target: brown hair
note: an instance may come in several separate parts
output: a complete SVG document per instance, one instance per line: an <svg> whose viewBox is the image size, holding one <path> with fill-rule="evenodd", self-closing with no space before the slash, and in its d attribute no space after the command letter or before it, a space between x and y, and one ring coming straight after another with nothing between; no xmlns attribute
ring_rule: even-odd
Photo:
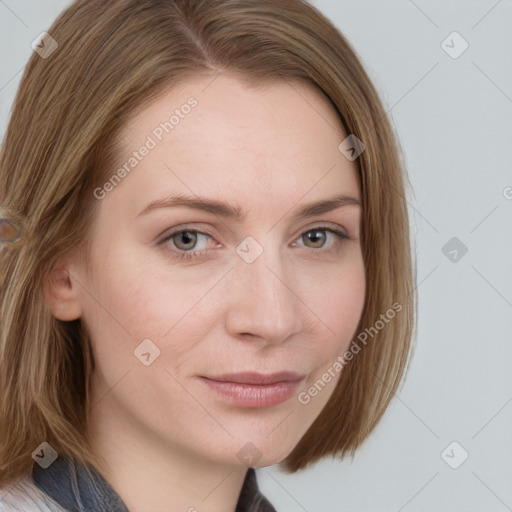
<svg viewBox="0 0 512 512"><path fill-rule="evenodd" d="M24 237L20 243L2 248L0 264L0 484L5 484L31 472L33 461L30 454L45 440L61 455L67 454L97 468L100 464L88 447L85 429L89 379L94 363L86 327L80 320L65 322L56 320L44 298L43 288L58 258L75 251L86 259L91 227L99 202L93 196L94 187L105 182L115 153L114 138L129 117L167 88L198 74L215 74L229 69L253 85L279 80L307 82L323 93L336 111L346 134L355 134L366 147L356 161L360 176L363 206L361 243L366 274L367 294L358 332L370 327L395 302L403 308L344 369L330 401L282 465L293 472L326 455L353 454L380 419L404 375L412 344L416 302L405 189L406 174L397 140L377 94L353 49L331 22L304 0L92 0L75 2L61 14L48 31L59 45L46 59L34 53L29 60L18 91L0 156L0 216L16 219L23 227Z"/></svg>

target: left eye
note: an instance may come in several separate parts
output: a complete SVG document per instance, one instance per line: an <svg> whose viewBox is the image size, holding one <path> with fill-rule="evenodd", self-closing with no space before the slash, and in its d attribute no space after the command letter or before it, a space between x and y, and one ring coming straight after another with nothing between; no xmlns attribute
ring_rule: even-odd
<svg viewBox="0 0 512 512"><path fill-rule="evenodd" d="M325 244L328 239L327 233L336 234L335 232L327 229L321 229L317 228L319 229L315 229L308 231L300 236L301 240L305 243L306 247L308 243L312 244L308 247L315 248L322 248Z"/></svg>
<svg viewBox="0 0 512 512"><path fill-rule="evenodd" d="M334 227L328 227L318 226L303 233L297 240L301 240L305 247L313 249L324 249L325 252L330 251L334 251L341 248L344 242L349 239L349 236L343 231ZM297 245L295 242L293 245Z"/></svg>

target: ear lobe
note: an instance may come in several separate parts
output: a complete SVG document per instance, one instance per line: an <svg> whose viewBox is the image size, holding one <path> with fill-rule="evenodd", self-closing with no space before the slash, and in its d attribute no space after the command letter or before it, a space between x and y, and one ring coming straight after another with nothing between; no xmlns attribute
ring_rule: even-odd
<svg viewBox="0 0 512 512"><path fill-rule="evenodd" d="M49 306L54 316L58 319L64 321L71 321L80 318L82 312L80 303L78 299L77 288L76 284L72 282L72 280L67 269L60 267L52 270L44 286L44 293L45 299Z"/></svg>

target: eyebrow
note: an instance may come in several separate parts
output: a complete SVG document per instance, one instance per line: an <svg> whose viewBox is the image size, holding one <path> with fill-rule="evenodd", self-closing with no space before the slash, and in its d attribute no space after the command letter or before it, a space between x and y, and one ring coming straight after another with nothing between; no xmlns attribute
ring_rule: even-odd
<svg viewBox="0 0 512 512"><path fill-rule="evenodd" d="M156 200L147 205L136 217L145 215L157 209L163 208L184 207L205 211L228 219L232 219L238 222L242 222L246 216L242 211L240 206L231 205L214 199L196 196L194 197L182 195L175 195ZM302 220L315 215L323 214L344 206L361 206L361 202L356 198L344 195L342 195L311 203L300 209L294 216L294 220Z"/></svg>

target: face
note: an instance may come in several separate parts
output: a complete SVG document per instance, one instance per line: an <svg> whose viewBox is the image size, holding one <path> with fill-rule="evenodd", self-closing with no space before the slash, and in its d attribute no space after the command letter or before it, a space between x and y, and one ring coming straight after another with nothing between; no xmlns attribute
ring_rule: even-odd
<svg viewBox="0 0 512 512"><path fill-rule="evenodd" d="M80 315L90 331L95 364L90 428L101 436L101 429L117 429L119 440L134 437L149 446L233 465L265 466L280 461L289 454L329 400L339 376L339 372L307 404L297 398L311 387L347 348L357 328L365 299L365 276L360 243L361 199L356 166L337 149L345 137L334 111L325 98L306 85L277 83L254 89L225 72L216 78L196 78L170 90L131 119L121 135L117 166L109 176L118 175L95 192L101 208L93 226L93 242L89 267L74 265L69 272L79 285L77 293ZM341 196L354 200L331 202Z"/></svg>

